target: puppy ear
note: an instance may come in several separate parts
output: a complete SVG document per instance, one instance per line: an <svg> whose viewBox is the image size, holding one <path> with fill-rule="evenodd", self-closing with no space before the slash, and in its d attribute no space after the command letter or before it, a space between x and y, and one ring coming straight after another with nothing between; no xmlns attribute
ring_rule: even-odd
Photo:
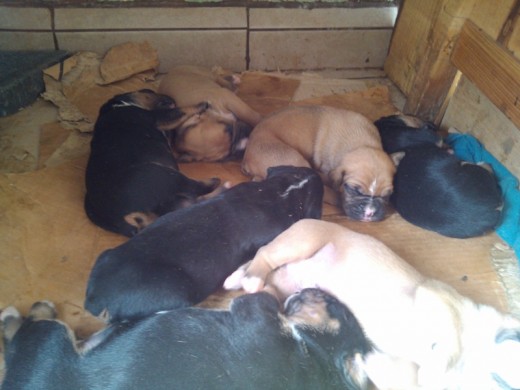
<svg viewBox="0 0 520 390"><path fill-rule="evenodd" d="M405 156L406 153L403 151L400 152L392 153L390 156L395 166L397 167L401 161Z"/></svg>

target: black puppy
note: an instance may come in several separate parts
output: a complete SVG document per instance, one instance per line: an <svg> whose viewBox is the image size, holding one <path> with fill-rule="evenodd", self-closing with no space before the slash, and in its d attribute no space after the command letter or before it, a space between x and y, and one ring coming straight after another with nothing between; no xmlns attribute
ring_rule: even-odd
<svg viewBox="0 0 520 390"><path fill-rule="evenodd" d="M86 171L86 193L84 206L88 217L95 224L105 229L131 237L159 216L176 209L194 203L197 198L213 191L219 184L220 180L195 181L180 173L167 138L163 131L172 130L203 112L208 107L206 102L195 107L179 109L170 97L157 94L150 90L142 90L115 96L102 106L94 129L90 155Z"/></svg>
<svg viewBox="0 0 520 390"><path fill-rule="evenodd" d="M242 183L204 202L162 216L154 223L122 245L101 254L93 268L88 282L85 306L93 315L107 314L111 321L137 318L163 310L169 310L199 303L222 286L224 280L242 264L253 258L256 251L301 218L321 218L323 186L320 176L311 168L287 167L271 167L266 181Z"/></svg>
<svg viewBox="0 0 520 390"><path fill-rule="evenodd" d="M216 310L189 308L155 314L138 321L112 325L80 343L75 340L70 329L63 323L45 319L42 310L47 312L46 318L54 318L54 308L48 302L37 302L32 309L37 311L37 318L30 318L23 322L14 307L9 309L1 317L7 330L5 355L6 374L2 389L126 389L219 389L226 390L260 389L310 389L365 389L367 384L366 376L360 365L365 354L370 351L370 346L357 321L349 310L334 298L320 290L308 289L288 299L282 313L274 296L264 292L234 298L229 310Z"/></svg>
<svg viewBox="0 0 520 390"><path fill-rule="evenodd" d="M424 134L426 130L423 126L419 129L409 126L402 119L400 128L395 118L389 120L383 118L376 122L383 139L392 140L394 134L408 134L399 140L399 152L394 154L394 160L399 163L394 179L394 190L390 200L397 212L407 221L418 226L450 237L463 238L478 236L493 230L500 222L503 202L500 189L493 173L482 166L462 161L447 151L436 146L438 143L431 136L429 142L425 141ZM387 121L391 125L386 127Z"/></svg>
<svg viewBox="0 0 520 390"><path fill-rule="evenodd" d="M407 115L392 115L381 118L374 123L378 129L380 134L384 151L390 154L412 147L434 145L441 147L443 143L442 138L438 133L437 127L431 122L423 121L415 117Z"/></svg>

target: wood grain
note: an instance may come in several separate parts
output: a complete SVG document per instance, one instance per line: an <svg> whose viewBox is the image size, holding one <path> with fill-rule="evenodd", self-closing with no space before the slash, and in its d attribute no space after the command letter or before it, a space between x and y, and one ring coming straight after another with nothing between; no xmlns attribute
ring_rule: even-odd
<svg viewBox="0 0 520 390"><path fill-rule="evenodd" d="M452 63L488 97L516 126L520 127L520 61L470 21L467 21L464 25L457 43L453 51L451 59Z"/></svg>

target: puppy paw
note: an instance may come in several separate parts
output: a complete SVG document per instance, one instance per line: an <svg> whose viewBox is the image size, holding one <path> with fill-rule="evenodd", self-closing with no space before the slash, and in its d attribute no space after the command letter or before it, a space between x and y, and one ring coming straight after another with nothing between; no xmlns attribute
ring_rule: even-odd
<svg viewBox="0 0 520 390"><path fill-rule="evenodd" d="M57 313L56 308L53 302L44 300L40 301L34 303L31 308L29 314L32 320L36 321L40 320L49 319L54 319L57 317Z"/></svg>
<svg viewBox="0 0 520 390"><path fill-rule="evenodd" d="M16 308L11 305L3 310L0 314L0 321L4 339L8 342L12 340L22 323L22 318L20 314Z"/></svg>
<svg viewBox="0 0 520 390"><path fill-rule="evenodd" d="M237 290L241 288L242 288L242 278L244 277L245 273L245 267L241 267L238 269L225 279L223 286L225 290Z"/></svg>
<svg viewBox="0 0 520 390"><path fill-rule="evenodd" d="M17 309L13 306L9 306L1 311L0 316L0 322L4 323L10 319L8 318L21 318L21 316Z"/></svg>
<svg viewBox="0 0 520 390"><path fill-rule="evenodd" d="M245 276L241 279L241 284L243 289L248 293L254 293L260 291L264 286L264 282L261 278L257 277Z"/></svg>

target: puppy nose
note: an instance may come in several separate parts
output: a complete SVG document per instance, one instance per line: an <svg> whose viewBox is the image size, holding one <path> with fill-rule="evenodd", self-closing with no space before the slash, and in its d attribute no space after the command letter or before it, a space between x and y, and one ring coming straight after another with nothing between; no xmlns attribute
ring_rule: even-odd
<svg viewBox="0 0 520 390"><path fill-rule="evenodd" d="M365 208L364 216L366 219L370 219L371 218L375 215L376 210L373 206L369 206Z"/></svg>

